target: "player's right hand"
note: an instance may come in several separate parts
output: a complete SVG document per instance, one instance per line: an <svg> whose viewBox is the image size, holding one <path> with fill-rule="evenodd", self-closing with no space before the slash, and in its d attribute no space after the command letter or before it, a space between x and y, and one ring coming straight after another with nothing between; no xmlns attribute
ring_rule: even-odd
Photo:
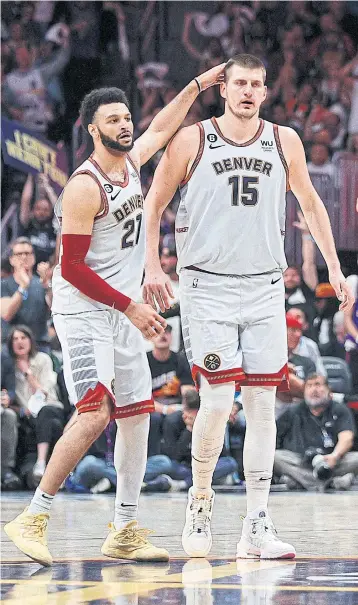
<svg viewBox="0 0 358 605"><path fill-rule="evenodd" d="M146 339L150 340L163 333L167 324L166 320L159 315L149 304L136 303L132 300L124 313L128 318L142 333Z"/></svg>
<svg viewBox="0 0 358 605"><path fill-rule="evenodd" d="M170 278L161 269L156 271L150 271L146 270L143 288L143 298L144 302L150 305L155 309L157 304L161 311L161 312L165 312L165 310L170 308L174 301L174 295L171 284Z"/></svg>

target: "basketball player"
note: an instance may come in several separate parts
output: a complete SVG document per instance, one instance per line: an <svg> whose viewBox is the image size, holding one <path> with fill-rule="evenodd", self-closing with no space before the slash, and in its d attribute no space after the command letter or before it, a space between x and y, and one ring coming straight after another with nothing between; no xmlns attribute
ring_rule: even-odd
<svg viewBox="0 0 358 605"><path fill-rule="evenodd" d="M259 118L259 109L266 97L264 64L254 56L243 54L229 60L225 68L225 81L221 85L221 94L225 101L225 112L217 119L213 118L180 130L170 143L158 167L146 201L147 233L147 252L144 300L150 303L156 301L162 311L170 306L171 284L161 270L158 259L159 224L162 212L180 184L181 199L176 220L176 227L183 337L193 377L200 386L201 406L193 429L192 450L193 487L189 491L189 501L182 539L185 552L192 557L206 557L212 545L210 526L214 497L211 485L213 472L223 444L225 428L232 406L236 383L241 386L246 423L244 462L247 496L247 512L236 557L270 558L295 557L295 548L278 539L267 510L275 447L275 389L286 387L288 377L283 272L287 266L284 253L285 195L289 185L299 200L309 228L328 265L330 281L345 310L353 304L352 295L341 272L327 213L309 178L302 144L296 132L289 128L280 127Z"/></svg>
<svg viewBox="0 0 358 605"><path fill-rule="evenodd" d="M143 199L139 174L140 167L168 142L179 127L199 92L219 82L223 72L223 65L214 68L195 79L166 107L154 119L147 131L133 145L133 124L127 98L119 88L106 88L92 91L83 100L81 111L82 124L92 137L95 152L73 173L57 203L56 212L62 224L62 246L60 263L55 270L53 280L53 308L54 324L62 346L66 384L72 401L76 402L78 416L56 445L44 475L28 508L13 521L5 526L6 533L23 552L44 565L51 565L52 559L46 543L48 517L54 496L66 477L105 428L112 417L116 419L118 427L114 458L118 478L114 522L101 552L110 557L144 561L167 561L169 556L166 550L153 546L147 539L147 530L139 529L136 521L138 501L145 470L150 411L154 411L150 373L142 335L150 339L163 332L166 322L148 304L138 304L144 261Z"/></svg>

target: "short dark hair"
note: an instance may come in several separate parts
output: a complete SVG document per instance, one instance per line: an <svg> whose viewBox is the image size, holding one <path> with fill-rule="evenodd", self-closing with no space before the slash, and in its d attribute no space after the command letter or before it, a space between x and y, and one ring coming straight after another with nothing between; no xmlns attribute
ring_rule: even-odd
<svg viewBox="0 0 358 605"><path fill-rule="evenodd" d="M253 55L249 54L237 54L228 60L226 64L224 69L225 81L227 81L227 76L228 72L233 65L237 65L240 67L251 69L261 69L263 73L263 77L264 83L266 78L266 69L262 61L257 57Z"/></svg>
<svg viewBox="0 0 358 605"><path fill-rule="evenodd" d="M33 251L33 246L31 240L28 238L24 236L22 236L17 238L11 243L10 248L10 256L14 255L13 254L13 250L16 245L22 245L26 244L30 246L32 249Z"/></svg>
<svg viewBox="0 0 358 605"><path fill-rule="evenodd" d="M308 381L311 381L319 379L323 379L325 386L327 386L330 391L330 385L329 385L327 377L322 374L319 374L315 372L314 373L310 373L305 380L304 384L306 385Z"/></svg>
<svg viewBox="0 0 358 605"><path fill-rule="evenodd" d="M182 402L188 410L199 410L200 406L200 399L199 394L194 387L193 389L187 390L183 395Z"/></svg>
<svg viewBox="0 0 358 605"><path fill-rule="evenodd" d="M17 330L24 334L30 339L31 345L29 356L31 358L35 356L37 352L36 342L32 331L30 328L24 325L15 325L11 330L8 336L8 350L11 357L15 357L13 346L13 342L14 334Z"/></svg>
<svg viewBox="0 0 358 605"><path fill-rule="evenodd" d="M96 112L100 106L112 103L124 103L129 108L129 102L124 91L118 88L112 87L102 88L93 90L85 96L81 104L80 111L80 117L83 128L87 131L88 125L92 122Z"/></svg>

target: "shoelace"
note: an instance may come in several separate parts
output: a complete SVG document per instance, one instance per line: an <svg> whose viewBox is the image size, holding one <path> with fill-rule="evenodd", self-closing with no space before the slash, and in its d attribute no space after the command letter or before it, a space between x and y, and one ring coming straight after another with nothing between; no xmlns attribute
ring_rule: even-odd
<svg viewBox="0 0 358 605"><path fill-rule="evenodd" d="M273 523L269 517L265 517L263 518L251 520L251 532L254 536L258 546L260 546L264 543L268 541L279 541L276 530Z"/></svg>
<svg viewBox="0 0 358 605"><path fill-rule="evenodd" d="M191 519L192 523L192 531L199 533L206 532L208 528L208 524L210 520L211 504L211 500L207 500L204 498L195 498L192 503L190 509L192 513Z"/></svg>
<svg viewBox="0 0 358 605"><path fill-rule="evenodd" d="M34 538L39 541L43 542L47 526L47 517L34 517L30 522L28 526L27 524L24 533L24 537Z"/></svg>
<svg viewBox="0 0 358 605"><path fill-rule="evenodd" d="M143 546L148 544L148 536L154 533L152 530L136 528L129 528L120 531L114 535L114 538L118 544L118 545L123 546L130 544L137 546Z"/></svg>

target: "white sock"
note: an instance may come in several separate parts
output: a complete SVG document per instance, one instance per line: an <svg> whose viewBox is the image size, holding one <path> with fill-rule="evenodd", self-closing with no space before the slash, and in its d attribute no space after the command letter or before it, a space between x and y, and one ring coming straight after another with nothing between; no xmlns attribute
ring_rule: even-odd
<svg viewBox="0 0 358 605"><path fill-rule="evenodd" d="M38 487L35 492L30 504L27 512L33 514L48 513L50 510L55 496L45 493Z"/></svg>
<svg viewBox="0 0 358 605"><path fill-rule="evenodd" d="M247 505L247 514L251 513L260 507L267 510L269 493L272 476L276 443L275 401L276 397L276 387L250 387L244 386L242 390L242 401L246 422L246 430L243 455L244 471L246 483Z"/></svg>
<svg viewBox="0 0 358 605"><path fill-rule="evenodd" d="M217 385L210 385L205 378L201 375L200 400L200 408L194 423L192 439L192 460L193 492L194 496L203 495L206 497L211 497L211 488L213 473L215 469L218 459L223 447L226 425L233 405L235 390L235 383L231 382Z"/></svg>
<svg viewBox="0 0 358 605"><path fill-rule="evenodd" d="M136 520L137 516L138 503L142 484L145 472L147 457L147 448L149 428L149 414L141 414L130 417L116 420L117 426L117 432L114 453L114 463L117 473L117 487L116 492L114 525L116 530L120 530L131 521Z"/></svg>

